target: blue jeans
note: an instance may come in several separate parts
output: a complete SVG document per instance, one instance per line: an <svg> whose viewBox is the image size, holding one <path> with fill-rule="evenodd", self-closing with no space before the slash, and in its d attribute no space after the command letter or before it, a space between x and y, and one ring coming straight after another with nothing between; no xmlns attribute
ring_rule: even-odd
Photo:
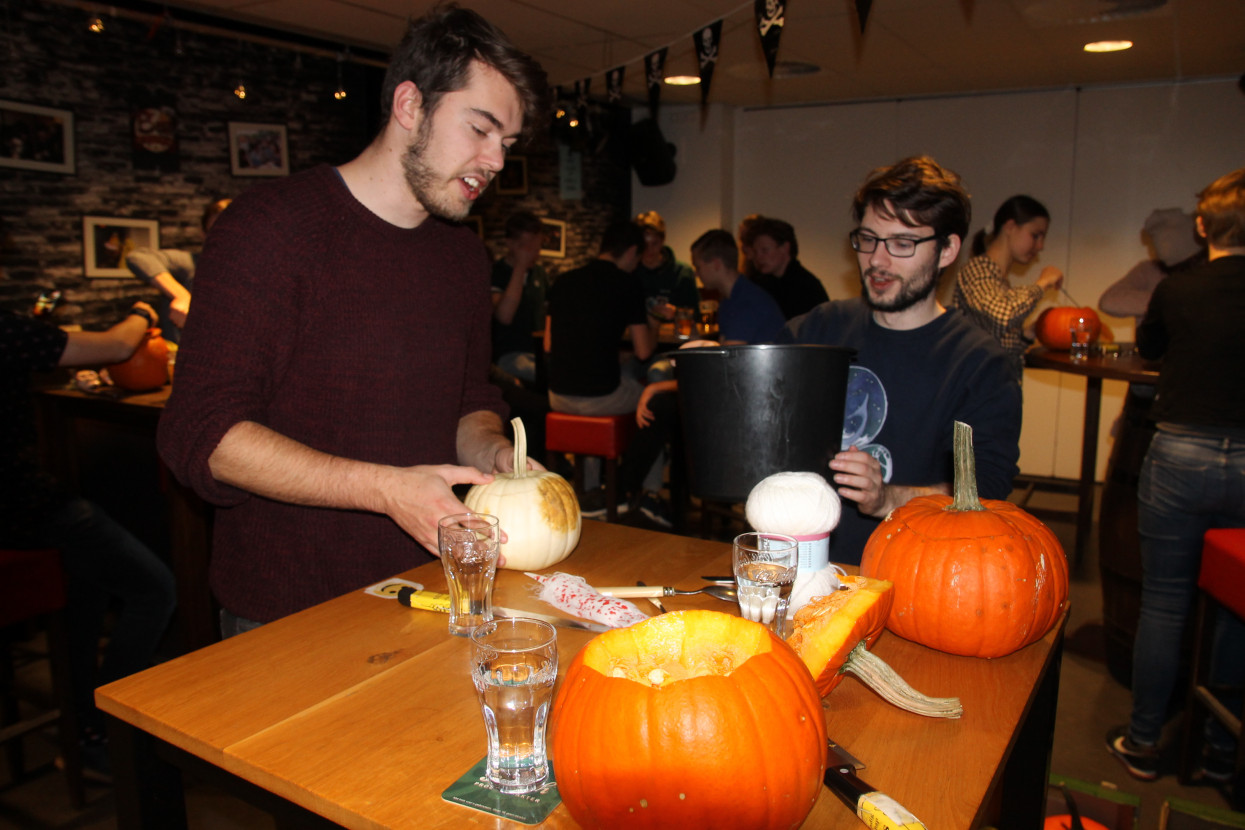
<svg viewBox="0 0 1245 830"><path fill-rule="evenodd" d="M1160 427L1145 458L1138 493L1138 523L1143 574L1140 617L1134 646L1133 705L1130 727L1132 740L1142 744L1157 744L1178 674L1185 625L1196 598L1204 532L1212 528L1245 527L1245 441L1168 432ZM1222 609L1216 627L1211 663L1211 683L1240 686L1245 670L1245 622ZM1213 747L1225 750L1233 745L1229 736L1212 719L1207 736Z"/></svg>

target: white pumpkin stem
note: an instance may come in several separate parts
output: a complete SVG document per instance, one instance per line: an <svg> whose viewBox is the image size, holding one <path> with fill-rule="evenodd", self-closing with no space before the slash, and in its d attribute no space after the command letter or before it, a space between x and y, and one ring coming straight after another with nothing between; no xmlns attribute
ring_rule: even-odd
<svg viewBox="0 0 1245 830"><path fill-rule="evenodd" d="M521 418L516 417L511 420L514 437L514 451L513 460L515 477L520 478L527 476L527 440L524 426Z"/></svg>
<svg viewBox="0 0 1245 830"><path fill-rule="evenodd" d="M975 472L975 457L972 440L972 429L968 424L956 421L954 425L953 452L954 466L953 502L943 509L955 512L982 511L986 509L980 500Z"/></svg>
<svg viewBox="0 0 1245 830"><path fill-rule="evenodd" d="M904 710L929 717L958 718L962 716L963 709L959 698L933 698L916 691L887 663L867 649L863 640L851 652L841 671L855 675L871 689L888 702Z"/></svg>

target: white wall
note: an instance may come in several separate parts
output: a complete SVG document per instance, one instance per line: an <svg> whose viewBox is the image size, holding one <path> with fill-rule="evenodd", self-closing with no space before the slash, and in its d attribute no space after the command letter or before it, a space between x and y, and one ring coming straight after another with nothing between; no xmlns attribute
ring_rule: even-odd
<svg viewBox="0 0 1245 830"><path fill-rule="evenodd" d="M1245 104L1233 78L1224 80L737 111L712 106L703 118L698 107L666 107L659 118L667 139L678 146L678 175L671 185L648 189L633 179L633 212L655 208L667 219L668 240L679 257L687 260L689 243L712 226L733 229L740 218L754 212L781 217L796 226L802 262L823 280L832 299L860 293L855 263L846 242L851 196L870 169L924 152L961 174L973 198L973 232L987 224L999 202L1016 193L1029 193L1047 206L1053 217L1045 251L1031 273L1012 276L1017 281L1031 280L1042 265L1054 264L1066 271L1066 290L1082 304L1095 305L1102 292L1148 252L1141 239L1142 223L1153 208L1194 208L1196 192L1218 176L1245 164ZM1077 477L1085 381L1055 373L1027 370L1025 381L1025 420L1021 443L1021 469L1028 474ZM1101 477L1110 446L1110 428L1122 404L1123 383L1108 381L1105 385L1098 473ZM1106 318L1119 339L1132 339L1132 320ZM1067 298L1048 295L1046 304L1067 304Z"/></svg>

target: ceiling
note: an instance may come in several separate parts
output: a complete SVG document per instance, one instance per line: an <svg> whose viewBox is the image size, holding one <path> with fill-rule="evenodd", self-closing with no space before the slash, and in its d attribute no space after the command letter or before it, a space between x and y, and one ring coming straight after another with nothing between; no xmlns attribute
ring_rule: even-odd
<svg viewBox="0 0 1245 830"><path fill-rule="evenodd" d="M459 0L501 27L518 45L541 61L552 83L567 85L591 76L593 94L603 94L605 70L626 65L625 94L636 101L645 100L642 57L650 51L668 45L667 72L696 74L692 33L718 19L724 19L719 60L712 83L709 102L754 107L821 102L1225 76L1236 77L1245 71L1245 0L874 0L862 36L853 0L788 0L778 60L820 66L814 75L769 79L749 0ZM172 0L167 7L184 8L388 53L401 35L405 19L430 7L433 0ZM1081 50L1086 41L1127 38L1136 45L1125 52L1093 55ZM667 103L697 102L701 96L698 87L666 87L661 100Z"/></svg>

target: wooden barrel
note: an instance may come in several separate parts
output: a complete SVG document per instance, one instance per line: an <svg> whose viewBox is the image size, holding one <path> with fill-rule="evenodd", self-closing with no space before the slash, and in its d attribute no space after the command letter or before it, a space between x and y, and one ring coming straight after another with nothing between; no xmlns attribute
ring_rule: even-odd
<svg viewBox="0 0 1245 830"><path fill-rule="evenodd" d="M1102 594L1107 667L1113 677L1124 686L1131 687L1132 655L1140 608L1142 576L1137 525L1137 494L1142 465L1155 431L1155 424L1150 415L1154 387L1134 383L1129 388L1108 463L1101 499L1099 523L1099 563Z"/></svg>

